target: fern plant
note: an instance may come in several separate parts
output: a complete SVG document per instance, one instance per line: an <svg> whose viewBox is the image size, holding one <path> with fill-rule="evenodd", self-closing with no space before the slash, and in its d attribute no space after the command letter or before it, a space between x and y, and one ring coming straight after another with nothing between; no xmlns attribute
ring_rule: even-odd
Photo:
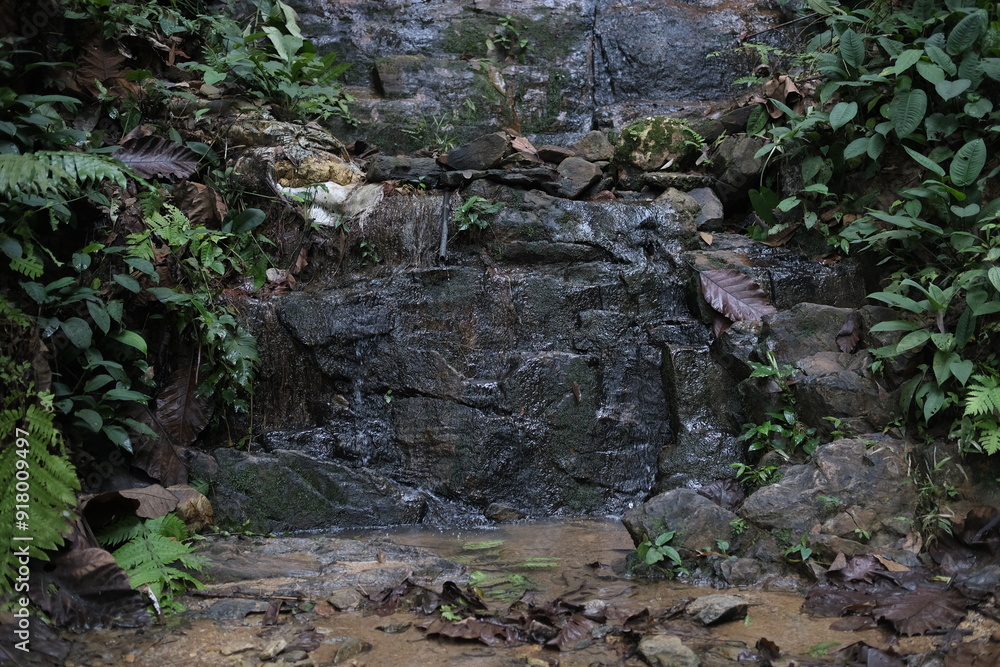
<svg viewBox="0 0 1000 667"><path fill-rule="evenodd" d="M973 418L972 426L976 432L975 442L986 454L994 454L1000 451L1000 378L995 374L977 374L972 376L973 383L969 386L966 394L964 416Z"/></svg>
<svg viewBox="0 0 1000 667"><path fill-rule="evenodd" d="M8 545L0 555L0 591L12 590L18 577L17 549L25 546L32 557L48 561L46 551L60 547L74 513L76 493L80 486L74 466L70 463L62 437L55 425L51 393L36 391L32 381L25 381L31 371L29 362L17 363L7 356L0 356L0 381L9 389L0 401L0 472L0 523L0 544Z"/></svg>
<svg viewBox="0 0 1000 667"><path fill-rule="evenodd" d="M168 514L156 519L144 520L131 516L107 526L96 535L102 545L110 547L121 545L112 553L116 561L129 577L130 584L137 589L146 588L157 612L168 611L183 611L184 607L173 599L191 587L199 589L205 587L191 571L200 572L207 562L206 558L194 554L191 546L184 541L190 538L185 524L176 515Z"/></svg>

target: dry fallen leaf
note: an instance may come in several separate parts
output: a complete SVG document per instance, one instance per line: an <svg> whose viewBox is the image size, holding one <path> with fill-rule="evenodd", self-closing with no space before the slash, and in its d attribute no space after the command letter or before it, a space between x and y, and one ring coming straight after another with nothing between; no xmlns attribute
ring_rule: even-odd
<svg viewBox="0 0 1000 667"><path fill-rule="evenodd" d="M704 242L708 245L712 245L714 239L713 235L707 232L699 232L699 235Z"/></svg>
<svg viewBox="0 0 1000 667"><path fill-rule="evenodd" d="M903 572L910 571L909 567L875 554L875 558L888 570L894 572Z"/></svg>

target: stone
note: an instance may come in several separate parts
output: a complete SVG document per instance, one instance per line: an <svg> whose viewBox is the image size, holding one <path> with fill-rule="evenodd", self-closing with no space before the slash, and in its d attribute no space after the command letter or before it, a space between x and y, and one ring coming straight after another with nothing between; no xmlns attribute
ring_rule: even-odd
<svg viewBox="0 0 1000 667"><path fill-rule="evenodd" d="M525 513L511 506L500 503L491 503L484 512L484 516L491 521L502 523L507 523L522 520L526 518Z"/></svg>
<svg viewBox="0 0 1000 667"><path fill-rule="evenodd" d="M325 151L314 151L302 160L295 162L285 158L274 161L275 177L279 185L287 187L303 187L318 183L329 182L344 186L360 183L366 178L358 166L345 160L339 156Z"/></svg>
<svg viewBox="0 0 1000 667"><path fill-rule="evenodd" d="M647 537L651 540L670 529L676 532L670 543L675 549L686 549L692 551L708 551L715 548L716 540L722 539L730 543L730 550L736 551L752 540L754 531L749 528L739 535L735 535L731 524L738 518L736 514L722 508L692 489L674 489L658 495L625 513L622 522L637 545Z"/></svg>
<svg viewBox="0 0 1000 667"><path fill-rule="evenodd" d="M614 147L608 139L606 132L594 130L588 133L582 138L569 146L576 156L592 162L596 162L610 160L614 154Z"/></svg>
<svg viewBox="0 0 1000 667"><path fill-rule="evenodd" d="M656 171L642 174L641 181L646 185L663 189L675 188L686 192L708 186L711 182L711 177L697 173L688 173L669 171Z"/></svg>
<svg viewBox="0 0 1000 667"><path fill-rule="evenodd" d="M731 463L744 460L744 445L736 439L741 431L740 414L741 406L735 393L730 390L737 380L712 358L708 346L667 345L663 366L664 383L668 393L672 422L675 426L674 440L662 447L659 466L660 473L657 490L694 485L732 476Z"/></svg>
<svg viewBox="0 0 1000 667"><path fill-rule="evenodd" d="M762 563L752 558L727 558L719 561L715 567L716 574L721 577L731 586L753 586L762 581L765 575L765 570Z"/></svg>
<svg viewBox="0 0 1000 667"><path fill-rule="evenodd" d="M504 133L491 133L478 138L467 144L449 151L444 159L445 165L454 170L488 170L498 166L506 155L510 147L510 137Z"/></svg>
<svg viewBox="0 0 1000 667"><path fill-rule="evenodd" d="M700 210L700 205L698 201L688 193L673 187L667 187L655 200L665 202L672 206L675 210L689 214L696 221Z"/></svg>
<svg viewBox="0 0 1000 667"><path fill-rule="evenodd" d="M421 183L429 187L435 187L443 170L442 166L432 158L395 157L380 155L370 161L367 166L366 178L370 182L374 183L392 180L397 180L415 183Z"/></svg>
<svg viewBox="0 0 1000 667"><path fill-rule="evenodd" d="M722 594L701 596L688 604L686 612L691 615L698 621L706 626L724 622L743 619L747 615L748 604L746 600L738 596Z"/></svg>
<svg viewBox="0 0 1000 667"><path fill-rule="evenodd" d="M679 637L667 635L647 635L640 640L638 647L639 652L651 667L700 667L700 661L695 653L689 647L685 646Z"/></svg>
<svg viewBox="0 0 1000 667"><path fill-rule="evenodd" d="M332 607L338 611L351 611L356 609L360 606L362 599L358 591L345 589L338 591L328 598L327 601Z"/></svg>
<svg viewBox="0 0 1000 667"><path fill-rule="evenodd" d="M600 168L593 163L578 157L570 157L563 160L557 168L559 179L548 188L551 194L570 199L575 199L599 180L602 174Z"/></svg>
<svg viewBox="0 0 1000 667"><path fill-rule="evenodd" d="M861 439L842 439L819 447L813 454L814 463L784 467L780 481L755 491L747 498L739 512L749 522L769 530L787 530L792 540L819 527L817 517L828 515L827 502L819 497L836 498L845 507L857 506L872 509L876 514L865 518L873 542L883 539L893 540L905 535L906 527L897 517L913 519L918 491L910 481L905 442L875 435L870 437L877 443L873 448ZM821 539L814 535L810 539Z"/></svg>
<svg viewBox="0 0 1000 667"><path fill-rule="evenodd" d="M698 202L700 209L695 218L695 223L700 231L717 231L721 229L724 221L724 207L712 188L704 187L691 190L687 193Z"/></svg>
<svg viewBox="0 0 1000 667"><path fill-rule="evenodd" d="M546 162L558 165L566 158L575 156L575 152L571 149L550 144L543 144L537 148L537 154L539 158Z"/></svg>
<svg viewBox="0 0 1000 667"><path fill-rule="evenodd" d="M370 651L373 648L371 644L357 637L348 637L338 648L333 661L334 664L342 664L363 653Z"/></svg>
<svg viewBox="0 0 1000 667"><path fill-rule="evenodd" d="M757 152L765 143L764 139L740 134L726 137L711 156L711 172L716 177L715 189L724 205L744 206L746 193L757 183L764 164L764 157L755 157Z"/></svg>
<svg viewBox="0 0 1000 667"><path fill-rule="evenodd" d="M277 450L264 455L225 448L214 451L221 469L211 481L226 492L216 494L217 519L224 525L240 525L248 522L249 529L261 532L328 529L339 527L419 523L427 510L427 500L419 494L367 470L329 461L318 461L307 454L295 451Z"/></svg>
<svg viewBox="0 0 1000 667"><path fill-rule="evenodd" d="M419 74L423 72L428 65L428 60L425 56L417 55L393 55L376 60L374 70L375 81L374 86L383 97L390 99L409 97L418 91L421 81Z"/></svg>
<svg viewBox="0 0 1000 667"><path fill-rule="evenodd" d="M260 654L260 659L265 662L270 661L277 657L288 645L288 641L282 638L277 638L266 644Z"/></svg>
<svg viewBox="0 0 1000 667"><path fill-rule="evenodd" d="M178 498L178 505L173 511L186 525L192 533L200 532L206 527L214 524L214 511L208 498L190 486L184 485L174 485L166 488Z"/></svg>
<svg viewBox="0 0 1000 667"><path fill-rule="evenodd" d="M229 598L216 601L203 614L208 618L223 621L241 621L248 615L254 613L265 613L268 607L268 601L263 600L236 598Z"/></svg>
<svg viewBox="0 0 1000 667"><path fill-rule="evenodd" d="M643 171L651 171L659 169L669 162L676 166L695 153L695 135L684 120L665 116L658 116L642 119L624 128L619 135L615 152L615 160L619 163L633 166Z"/></svg>

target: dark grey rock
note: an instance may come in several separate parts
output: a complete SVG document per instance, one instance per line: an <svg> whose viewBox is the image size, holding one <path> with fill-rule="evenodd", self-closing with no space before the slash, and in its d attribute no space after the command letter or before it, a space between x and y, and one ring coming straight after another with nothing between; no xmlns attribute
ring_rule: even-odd
<svg viewBox="0 0 1000 667"><path fill-rule="evenodd" d="M686 612L691 615L704 626L730 621L744 619L747 613L748 605L746 600L738 596L722 594L716 594L699 597L687 605Z"/></svg>
<svg viewBox="0 0 1000 667"><path fill-rule="evenodd" d="M551 194L570 199L576 198L599 180L602 173L599 167L593 163L578 157L570 157L563 160L557 168L559 179L547 189Z"/></svg>
<svg viewBox="0 0 1000 667"><path fill-rule="evenodd" d="M700 662L693 650L683 644L680 638L672 635L648 635L641 639L638 646L638 651L651 667L699 667Z"/></svg>
<svg viewBox="0 0 1000 667"><path fill-rule="evenodd" d="M221 525L239 526L248 521L250 529L264 532L419 523L427 510L427 499L420 494L363 468L350 467L340 463L319 461L299 452L279 450L267 455L254 455L232 449L215 450L220 470L211 480L218 490L213 499L217 519Z"/></svg>
<svg viewBox="0 0 1000 667"><path fill-rule="evenodd" d="M641 180L646 184L658 188L675 188L687 192L696 189L706 187L711 183L711 177L701 174L666 171L653 171L642 174Z"/></svg>
<svg viewBox="0 0 1000 667"><path fill-rule="evenodd" d="M510 146L510 138L504 133L492 133L480 137L467 144L450 151L444 159L448 167L455 170L488 170L498 166L505 156Z"/></svg>
<svg viewBox="0 0 1000 667"><path fill-rule="evenodd" d="M376 157L368 163L366 177L369 182L379 182L395 180L425 184L429 187L436 187L443 169L441 165L433 158L394 157L381 155Z"/></svg>
<svg viewBox="0 0 1000 667"><path fill-rule="evenodd" d="M241 621L249 614L266 612L269 604L267 600L236 598L229 598L216 601L206 610L201 613L208 618L219 621Z"/></svg>
<svg viewBox="0 0 1000 667"><path fill-rule="evenodd" d="M668 530L676 530L671 546L692 551L706 551L714 549L718 539L728 541L733 552L752 540L754 533L752 527L739 535L735 534L731 524L738 516L720 507L707 498L690 489L675 489L658 495L646 502L626 512L622 521L636 545L647 537L652 540Z"/></svg>
<svg viewBox="0 0 1000 667"><path fill-rule="evenodd" d="M723 204L728 205L741 206L745 205L744 198L748 190L759 181L759 176L764 164L763 157L754 157L764 143L762 138L734 135L726 137L712 155L712 172L716 179L715 189Z"/></svg>
<svg viewBox="0 0 1000 667"><path fill-rule="evenodd" d="M736 395L731 389L737 381L712 358L707 347L668 345L663 367L664 380L668 393L672 422L675 426L675 440L661 450L658 490L694 485L702 482L732 477L731 463L744 461L744 445L736 440L740 432L740 404Z"/></svg>
<svg viewBox="0 0 1000 667"><path fill-rule="evenodd" d="M546 162L552 163L557 165L567 158L575 156L575 152L568 148L548 144L537 147L537 154L539 158Z"/></svg>
<svg viewBox="0 0 1000 667"><path fill-rule="evenodd" d="M614 147L609 140L606 133L595 130L588 133L581 139L573 143L569 146L576 156L592 162L597 162L610 160L614 153Z"/></svg>
<svg viewBox="0 0 1000 667"><path fill-rule="evenodd" d="M418 55L393 55L376 61L374 69L375 80L374 85L377 91L385 97L391 99L408 97L415 94L419 89L424 70L428 63L428 59L424 56Z"/></svg>
<svg viewBox="0 0 1000 667"><path fill-rule="evenodd" d="M484 512L484 516L491 521L502 523L507 523L522 520L526 518L526 514L514 507L501 503L491 503Z"/></svg>
<svg viewBox="0 0 1000 667"><path fill-rule="evenodd" d="M721 229L724 221L724 207L712 188L695 188L687 193L698 202L700 209L695 218L695 223L700 231L716 231Z"/></svg>
<svg viewBox="0 0 1000 667"><path fill-rule="evenodd" d="M757 584L762 581L766 573L764 566L759 560L751 558L739 558L731 557L719 561L715 567L716 574L732 586L749 586Z"/></svg>
<svg viewBox="0 0 1000 667"><path fill-rule="evenodd" d="M817 519L828 511L826 502L818 497L836 498L844 507L857 506L872 509L876 515L870 519L872 541L878 540L881 533L894 539L905 535L906 527L897 517L914 519L917 491L910 482L904 442L879 437L877 443L871 447L864 441L856 439L842 439L820 447L813 454L814 463L789 467L784 470L781 478L777 483L761 488L748 497L739 512L749 522L768 529L787 530L794 542L799 536L810 532L822 522Z"/></svg>

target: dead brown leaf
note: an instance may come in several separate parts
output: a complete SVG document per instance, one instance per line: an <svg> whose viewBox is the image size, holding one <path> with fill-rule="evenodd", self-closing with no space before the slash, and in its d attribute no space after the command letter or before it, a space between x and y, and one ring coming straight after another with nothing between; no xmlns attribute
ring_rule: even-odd
<svg viewBox="0 0 1000 667"><path fill-rule="evenodd" d="M965 616L966 599L957 591L928 586L909 591L903 591L879 598L873 617L877 620L889 620L900 633L909 636L920 635L930 631L955 628Z"/></svg>
<svg viewBox="0 0 1000 667"><path fill-rule="evenodd" d="M852 310L846 318L842 327L836 336L836 343L839 349L845 353L854 353L857 349L860 341L863 335L863 324L860 311L856 310Z"/></svg>
<svg viewBox="0 0 1000 667"><path fill-rule="evenodd" d="M707 232L699 232L700 238L708 245L712 245L714 239L713 235Z"/></svg>
<svg viewBox="0 0 1000 667"><path fill-rule="evenodd" d="M113 156L142 177L169 177L186 178L196 171L200 157L193 151L174 142L158 137L148 136L124 142L119 150Z"/></svg>
<svg viewBox="0 0 1000 667"><path fill-rule="evenodd" d="M895 572L906 572L910 571L910 568L901 564L879 555L874 556L888 571Z"/></svg>
<svg viewBox="0 0 1000 667"><path fill-rule="evenodd" d="M190 181L182 181L175 187L173 195L174 201L177 206L187 217L192 223L201 225L206 227L217 228L228 212L227 205L219 193L212 188L203 184Z"/></svg>
<svg viewBox="0 0 1000 667"><path fill-rule="evenodd" d="M764 316L777 312L764 291L751 277L735 269L705 270L699 273L702 292L705 299L716 311L734 321L751 320L759 320Z"/></svg>

